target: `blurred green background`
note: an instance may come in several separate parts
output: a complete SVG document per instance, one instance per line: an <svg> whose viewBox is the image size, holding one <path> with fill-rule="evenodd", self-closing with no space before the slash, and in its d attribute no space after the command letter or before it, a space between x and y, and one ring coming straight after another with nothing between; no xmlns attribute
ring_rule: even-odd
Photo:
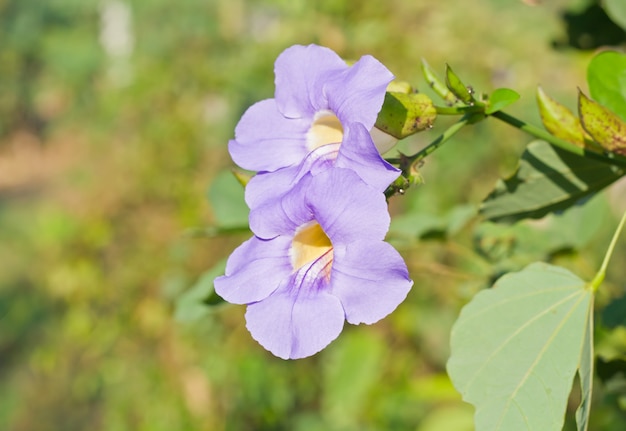
<svg viewBox="0 0 626 431"><path fill-rule="evenodd" d="M573 109L577 86L584 90L586 65L598 46L624 44L624 32L610 23L595 2L584 0L550 0L533 7L519 0L374 1L354 0L179 0L0 0L0 429L14 431L74 430L149 431L194 430L376 430L471 431L473 409L461 402L445 374L449 330L463 304L502 273L536 260L557 262L590 279L599 266L625 196L623 183L564 215L509 227L477 222L474 209L500 176L510 174L529 137L496 121L466 129L427 160L422 172L426 183L389 202L394 218L389 238L406 259L416 284L406 300L391 316L372 326L349 326L331 346L312 358L287 362L274 357L253 341L245 329L244 306L205 306L213 281L230 252L249 235L241 190L228 172L232 165L226 145L242 112L253 102L273 96L273 59L292 44L319 43L352 60L368 53L380 59L396 76L429 93L420 71L421 57L442 73L446 62L479 92L507 86L523 96L508 112L539 124L533 96L537 85ZM592 425L598 430L624 430L625 384L599 385ZM624 241L614 257L600 305L624 290ZM454 120L440 117L434 129L400 143L401 151L416 152ZM606 356L623 357L625 341L606 329Z"/></svg>

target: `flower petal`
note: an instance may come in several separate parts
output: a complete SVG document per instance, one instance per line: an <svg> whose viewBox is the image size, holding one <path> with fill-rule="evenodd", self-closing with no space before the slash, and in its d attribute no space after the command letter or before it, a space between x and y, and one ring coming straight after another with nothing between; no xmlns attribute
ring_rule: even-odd
<svg viewBox="0 0 626 431"><path fill-rule="evenodd" d="M399 254L390 244L380 241L358 241L343 247L334 247L334 259L331 277L331 293L335 295L340 299L346 314L346 319L349 323L356 324L363 323L370 324L378 321L393 311L405 298L413 283L409 278L408 271L402 258Z"/></svg>
<svg viewBox="0 0 626 431"><path fill-rule="evenodd" d="M285 238L281 237L270 240L264 240L256 237L252 237L237 248L228 259L224 276L216 278L214 282L216 293L229 302L237 304L245 304L262 300L276 290L282 281L286 279L291 275L292 271L289 255L289 248L291 244L291 238Z"/></svg>
<svg viewBox="0 0 626 431"><path fill-rule="evenodd" d="M266 99L251 106L243 115L235 129L235 139L229 142L229 151L235 163L245 169L256 171L273 171L288 166L296 165L309 153L306 144L306 134L311 124L310 120L287 119L278 110L274 99Z"/></svg>
<svg viewBox="0 0 626 431"><path fill-rule="evenodd" d="M269 200L255 208L251 208L249 216L249 222L250 228L254 234L261 238L271 238L281 235L285 235L292 236L297 228L313 219L313 215L310 210L305 204L305 193L312 179L312 175L308 174L278 199ZM267 182L272 179L268 177Z"/></svg>
<svg viewBox="0 0 626 431"><path fill-rule="evenodd" d="M327 109L328 103L323 88L327 73L348 69L346 63L333 51L327 48L315 45L302 46L296 45L286 49L280 54L275 63L275 96L278 108L283 115L289 118L307 118L311 121L314 114L321 109Z"/></svg>
<svg viewBox="0 0 626 431"><path fill-rule="evenodd" d="M354 122L361 122L368 130L373 127L383 103L387 86L394 78L393 74L381 63L371 56L366 55L349 68L334 74L324 87L324 91L328 96L330 110L336 114L343 124Z"/></svg>
<svg viewBox="0 0 626 431"><path fill-rule="evenodd" d="M252 209L256 208L270 201L279 199L287 192L292 189L297 182L299 171L299 166L292 166L284 168L271 172L261 172L252 177L246 186L245 193L245 200L247 205Z"/></svg>
<svg viewBox="0 0 626 431"><path fill-rule="evenodd" d="M309 186L306 190L306 202L312 213L334 245L344 244L361 239L380 240L384 239L390 223L387 205L384 194L364 183L352 170L340 168L332 168L320 173L312 178Z"/></svg>
<svg viewBox="0 0 626 431"><path fill-rule="evenodd" d="M313 355L323 349L342 332L344 321L344 311L338 298L328 293L323 289L315 292L303 292L296 287L289 285L295 280L291 279L266 299L248 306L246 314L247 327L254 339L275 355L284 359L297 359Z"/></svg>
<svg viewBox="0 0 626 431"><path fill-rule="evenodd" d="M339 149L339 153L335 162L335 166L354 170L361 178L365 182L376 189L382 192L399 176L401 171L391 165L382 158L373 142L370 134L366 128L361 123L352 123L346 129L344 140Z"/></svg>

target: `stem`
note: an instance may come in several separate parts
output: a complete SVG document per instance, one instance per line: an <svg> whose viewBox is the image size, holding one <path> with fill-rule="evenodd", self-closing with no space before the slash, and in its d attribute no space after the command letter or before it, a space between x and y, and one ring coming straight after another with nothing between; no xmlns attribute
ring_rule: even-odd
<svg viewBox="0 0 626 431"><path fill-rule="evenodd" d="M401 158L397 158L387 159L388 162L393 164L408 163L412 165L422 160L441 146L461 129L466 125L470 123L470 120L473 115L467 114L447 129L427 146L413 155L409 156L404 156Z"/></svg>
<svg viewBox="0 0 626 431"><path fill-rule="evenodd" d="M626 167L626 158L621 156L615 155L608 156L576 146L569 142L551 135L549 132L513 117L501 111L491 114L491 116L498 119L523 131L548 142L553 145L568 152L584 157L594 159L608 164Z"/></svg>
<svg viewBox="0 0 626 431"><path fill-rule="evenodd" d="M485 109L484 105L476 105L472 106L444 106L446 107L439 106L435 106L436 111L438 115L461 115L471 113L483 112Z"/></svg>
<svg viewBox="0 0 626 431"><path fill-rule="evenodd" d="M626 221L626 211L625 211L615 232L612 239L600 269L592 281L589 286L593 292L597 291L600 285L604 280L609 261L612 255L617 242L617 240L621 232Z"/></svg>

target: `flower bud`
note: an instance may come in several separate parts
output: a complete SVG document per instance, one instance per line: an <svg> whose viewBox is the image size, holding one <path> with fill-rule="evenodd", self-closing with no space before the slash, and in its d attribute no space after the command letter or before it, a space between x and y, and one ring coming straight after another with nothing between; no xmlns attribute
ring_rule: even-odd
<svg viewBox="0 0 626 431"><path fill-rule="evenodd" d="M386 92L384 102L375 124L375 128L397 139L401 139L423 130L431 128L436 118L437 113L431 99L424 94L418 93ZM377 143L377 148L380 148Z"/></svg>

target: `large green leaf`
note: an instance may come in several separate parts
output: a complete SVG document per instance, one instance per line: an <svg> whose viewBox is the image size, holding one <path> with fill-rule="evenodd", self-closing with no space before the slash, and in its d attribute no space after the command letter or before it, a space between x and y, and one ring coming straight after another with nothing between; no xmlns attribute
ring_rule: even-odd
<svg viewBox="0 0 626 431"><path fill-rule="evenodd" d="M608 108L626 121L626 55L624 54L612 51L605 51L594 57L589 64L587 72L587 79L591 97L599 103Z"/></svg>
<svg viewBox="0 0 626 431"><path fill-rule="evenodd" d="M507 274L498 280L493 288L480 292L462 311L452 330L451 339L451 356L447 366L452 382L465 400L476 407L475 419L476 429L482 431L508 431L525 430L560 431L563 427L565 411L574 376L579 366L588 323L592 294L583 280L563 268L535 262L519 272Z"/></svg>
<svg viewBox="0 0 626 431"><path fill-rule="evenodd" d="M582 157L552 146L544 141L535 141L528 146L521 158L519 168L513 176L505 180L499 180L494 189L481 205L481 214L488 219L496 221L516 221L526 218L539 218L551 212L563 210L592 195L624 175L624 171L608 164L588 158Z"/></svg>

